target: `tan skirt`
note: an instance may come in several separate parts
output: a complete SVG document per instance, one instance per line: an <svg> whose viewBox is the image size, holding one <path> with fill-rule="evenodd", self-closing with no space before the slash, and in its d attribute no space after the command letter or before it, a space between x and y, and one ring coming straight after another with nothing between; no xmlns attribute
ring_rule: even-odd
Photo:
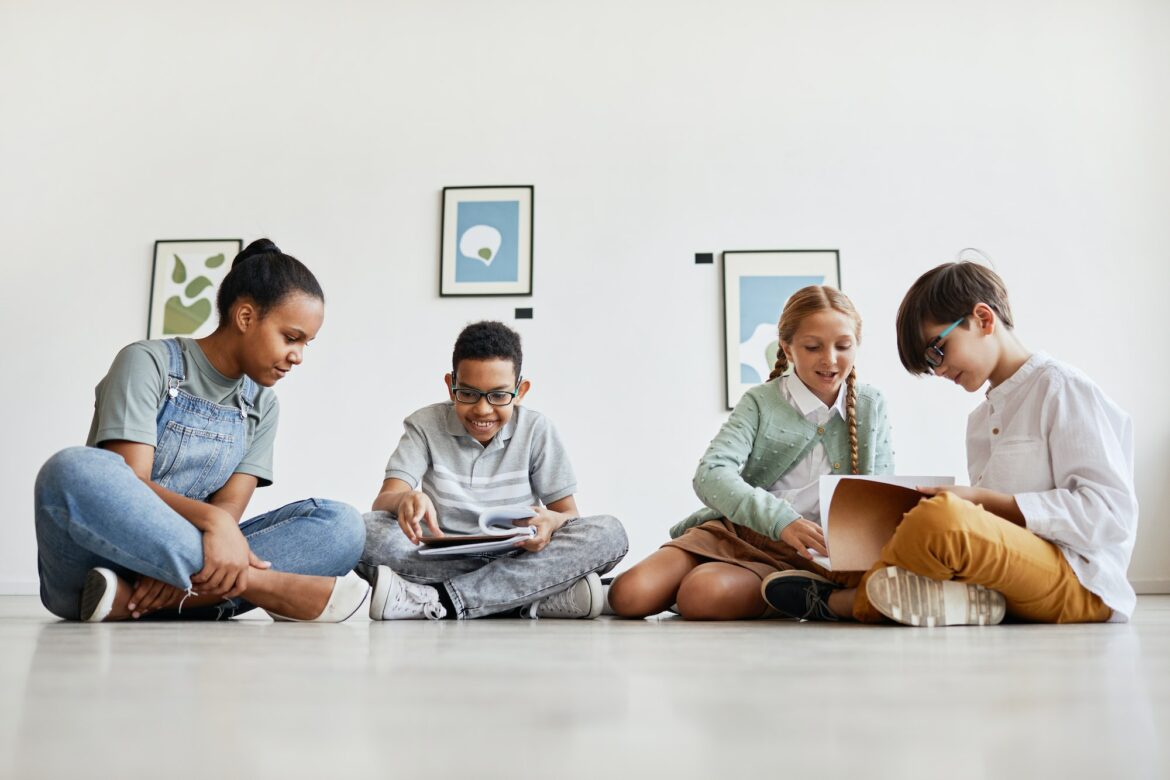
<svg viewBox="0 0 1170 780"><path fill-rule="evenodd" d="M742 567L754 573L762 580L772 573L795 569L811 571L845 587L857 587L864 572L834 572L800 556L795 549L783 541L770 539L752 530L725 519L708 521L687 530L680 536L662 545L677 548L710 562L722 562Z"/></svg>

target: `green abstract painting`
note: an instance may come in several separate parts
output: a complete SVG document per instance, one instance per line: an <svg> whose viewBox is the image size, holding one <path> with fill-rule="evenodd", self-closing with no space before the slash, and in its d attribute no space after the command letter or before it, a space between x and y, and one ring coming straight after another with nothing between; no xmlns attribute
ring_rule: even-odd
<svg viewBox="0 0 1170 780"><path fill-rule="evenodd" d="M215 298L219 286L230 267L228 259L238 254L243 241L236 239L157 241L155 247L154 270L148 330L148 338L164 338L176 336L202 337L212 332L218 323L215 314Z"/></svg>

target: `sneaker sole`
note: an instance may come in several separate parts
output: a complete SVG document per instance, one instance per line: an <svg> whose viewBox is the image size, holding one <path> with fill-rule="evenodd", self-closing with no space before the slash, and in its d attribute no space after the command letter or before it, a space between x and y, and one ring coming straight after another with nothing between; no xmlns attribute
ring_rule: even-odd
<svg viewBox="0 0 1170 780"><path fill-rule="evenodd" d="M389 578L381 576L380 565L375 575L374 586L370 595L369 618L374 621L384 621L383 613L388 596L389 586Z"/></svg>
<svg viewBox="0 0 1170 780"><path fill-rule="evenodd" d="M111 612L116 591L116 580L112 581L113 573L105 569L94 568L89 570L86 575L81 595L80 619L85 622L102 622Z"/></svg>
<svg viewBox="0 0 1170 780"><path fill-rule="evenodd" d="M873 606L886 617L905 625L925 627L955 625L996 625L1005 618L1006 604L1002 594L979 585L950 581L940 581L912 573L891 565L871 575L866 585L866 594Z"/></svg>
<svg viewBox="0 0 1170 780"><path fill-rule="evenodd" d="M594 573L585 577L586 581L589 587L591 603L590 612L581 619L594 619L600 616L604 608L606 600L604 589L602 585L600 577Z"/></svg>

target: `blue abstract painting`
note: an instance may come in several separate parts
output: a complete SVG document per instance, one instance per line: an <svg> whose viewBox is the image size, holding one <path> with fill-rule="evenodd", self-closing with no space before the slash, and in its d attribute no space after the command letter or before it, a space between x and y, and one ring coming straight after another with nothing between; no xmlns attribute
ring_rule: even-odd
<svg viewBox="0 0 1170 780"><path fill-rule="evenodd" d="M825 276L740 276L739 281L739 347L740 381L745 384L756 384L765 380L773 368L778 348L777 324L784 306L792 294L803 287L825 284Z"/></svg>
<svg viewBox="0 0 1170 780"><path fill-rule="evenodd" d="M456 283L479 282L517 282L519 278L519 254L520 202L515 200L503 201L467 201L458 204L456 222L456 256L455 279Z"/></svg>

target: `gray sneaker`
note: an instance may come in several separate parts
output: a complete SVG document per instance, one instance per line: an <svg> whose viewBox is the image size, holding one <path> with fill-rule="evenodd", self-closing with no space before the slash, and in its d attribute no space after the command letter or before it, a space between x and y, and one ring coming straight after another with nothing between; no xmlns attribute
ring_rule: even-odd
<svg viewBox="0 0 1170 780"><path fill-rule="evenodd" d="M521 616L528 618L594 619L601 614L605 599L600 578L596 573L590 573L577 581L567 589L527 605L521 608Z"/></svg>
<svg viewBox="0 0 1170 780"><path fill-rule="evenodd" d="M434 587L407 581L386 566L377 566L373 579L373 593L371 600L369 613L370 619L375 621L413 619L423 619L440 620L446 616L447 610L440 602L438 592Z"/></svg>
<svg viewBox="0 0 1170 780"><path fill-rule="evenodd" d="M1005 618L1006 606L1003 594L978 585L952 581L935 580L894 566L889 566L871 575L866 585L866 595L877 610L895 622L911 626L996 625Z"/></svg>

